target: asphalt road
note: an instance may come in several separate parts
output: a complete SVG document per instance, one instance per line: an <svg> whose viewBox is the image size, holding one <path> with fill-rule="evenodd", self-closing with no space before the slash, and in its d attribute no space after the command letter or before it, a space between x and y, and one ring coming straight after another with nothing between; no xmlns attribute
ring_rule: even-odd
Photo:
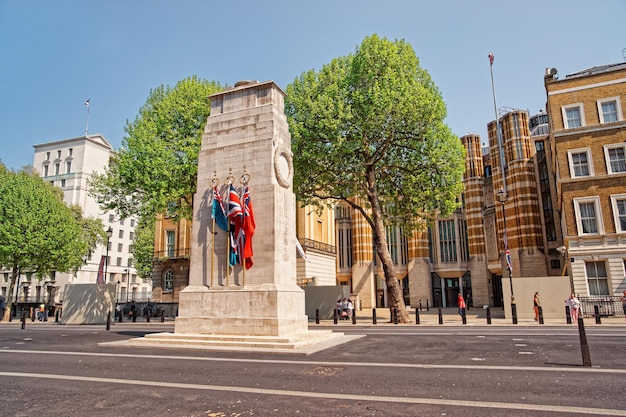
<svg viewBox="0 0 626 417"><path fill-rule="evenodd" d="M408 326L335 326L330 328L365 337L308 355L273 353L214 351L177 349L104 347L97 343L140 337L149 332L173 331L173 323L132 323L114 324L108 332L104 326L62 326L51 323L28 323L23 331L17 324L0 324L0 416L198 416L221 417L260 416L580 416L612 415L626 416L626 325L590 326L586 330L593 367L583 367L578 332L576 326Z"/></svg>

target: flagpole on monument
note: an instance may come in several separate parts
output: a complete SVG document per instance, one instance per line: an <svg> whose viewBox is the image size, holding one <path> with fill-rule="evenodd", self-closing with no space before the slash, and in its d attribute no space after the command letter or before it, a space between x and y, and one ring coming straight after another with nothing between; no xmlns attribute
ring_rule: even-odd
<svg viewBox="0 0 626 417"><path fill-rule="evenodd" d="M514 296L512 277L512 267L510 253L508 247L508 239L506 221L505 204L507 200L506 171L506 163L502 135L497 107L493 70L494 54L490 52L488 56L490 63L490 71L494 109L496 124L496 133L500 157L500 168L502 179L502 189L497 193L499 201L502 203L503 229L504 256L507 267L505 268L508 270L511 296L511 307L512 323L517 325L517 317L516 304Z"/></svg>
<svg viewBox="0 0 626 417"><path fill-rule="evenodd" d="M249 179L249 175L246 171L246 167L244 165L244 174L241 176L240 181L244 187L242 191L243 191L244 195L240 199L243 204L242 210L243 210L244 220L245 222L246 211L245 204L246 206L245 198L246 198L245 194L245 190L248 184ZM240 255L243 267L242 276L242 284L245 288L246 276L246 260L245 253L241 253Z"/></svg>
<svg viewBox="0 0 626 417"><path fill-rule="evenodd" d="M89 99L85 101L85 105L87 109L86 122L86 126L84 134L85 138L88 134L89 117L90 103L90 99Z"/></svg>
<svg viewBox="0 0 626 417"><path fill-rule="evenodd" d="M230 253L233 242L232 243L231 228L230 215L227 210L227 230L228 242L226 246L226 266L227 270L226 279L226 286L229 286L229 282L231 270L230 261ZM227 200L225 206L228 208L230 204L230 189L235 179L232 175L232 168L229 168L229 174L226 181L229 189L227 193Z"/></svg>
<svg viewBox="0 0 626 417"><path fill-rule="evenodd" d="M216 223L216 219L214 215L212 217L212 227L211 231L212 239L211 267L210 274L210 287L213 288L214 278L214 273L215 249ZM216 171L214 171L214 177L211 181L212 186L214 191L212 205L220 203L215 199L215 194L218 184L219 186L219 180L216 175ZM215 211L215 208L212 208L212 211Z"/></svg>

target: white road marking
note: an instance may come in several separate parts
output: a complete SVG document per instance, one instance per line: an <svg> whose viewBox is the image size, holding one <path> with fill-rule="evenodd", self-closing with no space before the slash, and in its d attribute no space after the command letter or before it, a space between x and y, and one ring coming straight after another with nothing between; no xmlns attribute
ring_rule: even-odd
<svg viewBox="0 0 626 417"><path fill-rule="evenodd" d="M537 371L552 372L572 372L618 374L626 374L626 369L607 369L595 367L557 367L517 366L477 365L420 364L398 363L347 362L286 360L231 358L160 355L117 353L77 352L73 351L25 350L0 350L0 354L8 353L31 354L38 354L45 353L46 355L85 356L113 358L125 358L159 360L174 360L220 362L249 363L280 364L328 366L349 366L395 368L434 369L465 369L488 370Z"/></svg>
<svg viewBox="0 0 626 417"><path fill-rule="evenodd" d="M298 391L229 386L207 385L183 383L133 380L67 375L35 373L0 372L0 376L23 378L80 381L97 383L160 387L167 389L175 388L214 391L238 392L252 394L273 395L343 400L386 402L413 404L422 404L482 408L550 412L570 414L581 414L615 416L624 416L624 410L562 406L537 404L475 401L447 399L394 397L369 395L362 395L342 393Z"/></svg>

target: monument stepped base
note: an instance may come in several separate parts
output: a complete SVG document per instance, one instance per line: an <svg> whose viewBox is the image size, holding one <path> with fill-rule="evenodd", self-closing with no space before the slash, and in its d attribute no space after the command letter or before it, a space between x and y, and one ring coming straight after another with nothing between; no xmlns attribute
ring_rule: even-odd
<svg viewBox="0 0 626 417"><path fill-rule="evenodd" d="M288 336L248 336L199 334L161 333L147 334L143 337L130 339L122 341L99 343L99 346L115 346L164 348L210 350L245 351L290 353L309 354L335 346L363 337L363 335L347 336L342 333L336 333L329 330L313 330Z"/></svg>

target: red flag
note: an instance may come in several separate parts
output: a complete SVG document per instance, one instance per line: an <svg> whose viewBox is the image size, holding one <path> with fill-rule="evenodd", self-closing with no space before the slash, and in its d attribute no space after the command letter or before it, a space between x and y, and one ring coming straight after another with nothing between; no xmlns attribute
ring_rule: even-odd
<svg viewBox="0 0 626 417"><path fill-rule="evenodd" d="M488 57L491 65L492 63L493 65L494 60L494 56L495 57L493 53L489 53Z"/></svg>
<svg viewBox="0 0 626 417"><path fill-rule="evenodd" d="M255 221L251 201L249 188L247 184L245 184L243 194L243 212L244 214L242 228L244 235L244 242L242 258L245 259L245 263L246 269L249 269L253 263L252 259L253 253L252 242L252 238L255 228Z"/></svg>
<svg viewBox="0 0 626 417"><path fill-rule="evenodd" d="M97 284L105 284L106 282L106 277L104 276L104 272L106 260L107 260L105 255L102 255L98 270L97 279Z"/></svg>

